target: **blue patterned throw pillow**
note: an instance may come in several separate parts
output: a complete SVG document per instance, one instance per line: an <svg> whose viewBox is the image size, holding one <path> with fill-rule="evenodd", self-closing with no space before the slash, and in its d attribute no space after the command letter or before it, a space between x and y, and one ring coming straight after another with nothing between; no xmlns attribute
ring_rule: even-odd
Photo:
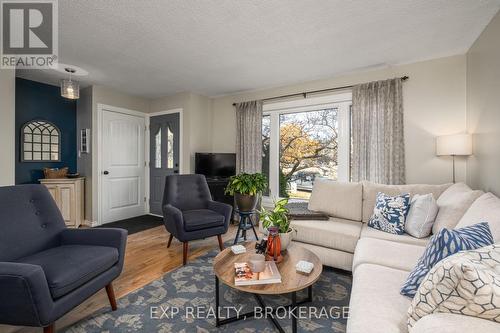
<svg viewBox="0 0 500 333"><path fill-rule="evenodd" d="M405 220L409 210L410 202L410 194L404 194L396 196L390 196L380 192L377 195L374 211L372 216L368 222L368 226L388 233L401 235L405 233L404 228Z"/></svg>
<svg viewBox="0 0 500 333"><path fill-rule="evenodd" d="M481 223L453 230L444 228L438 233L432 236L428 244L424 253L417 263L416 267L412 271L403 285L401 289L401 294L412 298L416 293L422 281L427 274L439 261L460 251L469 250L474 250L489 245L493 244L493 238L489 227L486 222Z"/></svg>

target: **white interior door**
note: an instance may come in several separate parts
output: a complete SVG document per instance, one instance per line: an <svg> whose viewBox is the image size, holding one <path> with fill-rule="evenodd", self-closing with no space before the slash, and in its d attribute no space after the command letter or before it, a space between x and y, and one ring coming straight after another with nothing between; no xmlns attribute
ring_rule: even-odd
<svg viewBox="0 0 500 333"><path fill-rule="evenodd" d="M145 121L144 117L115 112L103 109L102 118L101 173L101 210L102 224L145 214L145 155L144 151Z"/></svg>

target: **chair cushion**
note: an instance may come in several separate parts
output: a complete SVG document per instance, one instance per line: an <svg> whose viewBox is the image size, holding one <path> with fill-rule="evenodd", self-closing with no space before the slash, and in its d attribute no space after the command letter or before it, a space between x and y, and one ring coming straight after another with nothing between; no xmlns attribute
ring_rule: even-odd
<svg viewBox="0 0 500 333"><path fill-rule="evenodd" d="M362 184L355 182L341 182L323 179L319 179L314 182L314 185L308 205L309 210L321 212L334 217L358 221L361 221L362 213Z"/></svg>
<svg viewBox="0 0 500 333"><path fill-rule="evenodd" d="M446 228L451 229L455 227L475 200L485 193L481 191L474 191L464 183L456 183L447 189L437 200L439 210L432 228L432 233L437 234L441 229Z"/></svg>
<svg viewBox="0 0 500 333"><path fill-rule="evenodd" d="M443 313L433 313L418 320L413 327L411 331L413 333L433 333L437 332L442 333L473 332L490 333L498 333L500 324L487 320L459 314Z"/></svg>
<svg viewBox="0 0 500 333"><path fill-rule="evenodd" d="M494 243L500 242L500 199L491 193L486 193L481 196L472 204L455 228L460 228L476 224L482 222L487 222L494 239Z"/></svg>
<svg viewBox="0 0 500 333"><path fill-rule="evenodd" d="M424 246L409 244L373 238L366 237L360 239L357 244L353 260L352 271L354 272L359 265L367 263L379 265L406 271L409 272L413 269L425 250Z"/></svg>
<svg viewBox="0 0 500 333"><path fill-rule="evenodd" d="M113 266L118 260L119 254L116 248L100 246L72 245L65 245L56 247L16 260L15 262L32 264L41 266L45 274L51 294L54 299L61 297L81 286Z"/></svg>
<svg viewBox="0 0 500 333"><path fill-rule="evenodd" d="M408 274L408 272L378 265L368 264L362 264L356 268L353 278L352 290L349 307L349 317L346 330L347 333L397 333L408 332L407 327L407 311L412 300L399 294L399 287L403 282Z"/></svg>
<svg viewBox="0 0 500 333"><path fill-rule="evenodd" d="M183 211L198 209L206 207L207 202L211 200L211 195L204 175L194 174L186 174L184 175L170 175L165 178L164 196L163 197L162 206L169 204Z"/></svg>
<svg viewBox="0 0 500 333"><path fill-rule="evenodd" d="M321 246L300 242L292 240L292 244L296 244L309 250L317 255L323 265L344 270L346 271L350 271L352 267L353 258L353 254L351 253L339 250L328 248Z"/></svg>
<svg viewBox="0 0 500 333"><path fill-rule="evenodd" d="M6 186L0 186L0 261L12 261L47 249L59 245L58 235L65 227L64 221L56 204L45 185L35 184L28 185Z"/></svg>
<svg viewBox="0 0 500 333"><path fill-rule="evenodd" d="M192 231L215 227L224 225L224 216L215 212L211 210L205 209L199 209L195 210L189 210L183 212L184 226L185 231Z"/></svg>
<svg viewBox="0 0 500 333"><path fill-rule="evenodd" d="M350 220L335 218L331 218L327 221L321 220L291 220L291 227L297 231L293 236L294 240L299 242L316 245L328 248L339 250L346 252L353 253L360 234L362 223Z"/></svg>
<svg viewBox="0 0 500 333"><path fill-rule="evenodd" d="M409 244L413 244L422 246L426 245L430 238L431 237L423 238L416 238L411 236L407 234L399 235L387 233L379 230L368 227L367 224L363 224L361 232L361 238L374 238L397 242Z"/></svg>

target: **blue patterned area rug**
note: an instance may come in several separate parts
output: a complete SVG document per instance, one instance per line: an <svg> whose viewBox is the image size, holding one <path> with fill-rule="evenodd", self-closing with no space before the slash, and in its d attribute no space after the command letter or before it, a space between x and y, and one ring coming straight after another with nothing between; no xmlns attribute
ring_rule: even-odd
<svg viewBox="0 0 500 333"><path fill-rule="evenodd" d="M270 320L263 317L258 319L250 318L227 324L218 328L215 325L215 283L212 265L213 259L219 251L213 251L192 261L185 266L166 274L161 278L125 296L118 300L118 310L113 312L107 307L65 329L66 333L119 332L149 332L154 333L201 332L261 332L270 333L276 331ZM325 267L320 278L313 286L313 302L300 305L299 311L298 332L331 332L340 333L345 332L352 278L349 273ZM257 303L251 295L227 287L221 283L220 288L221 316L234 316L237 312L242 313L254 310ZM290 304L290 297L278 296L262 296L266 305L276 307ZM279 323L287 332L291 332L291 319L286 315L286 311L278 311ZM298 301L307 296L306 290L297 294Z"/></svg>

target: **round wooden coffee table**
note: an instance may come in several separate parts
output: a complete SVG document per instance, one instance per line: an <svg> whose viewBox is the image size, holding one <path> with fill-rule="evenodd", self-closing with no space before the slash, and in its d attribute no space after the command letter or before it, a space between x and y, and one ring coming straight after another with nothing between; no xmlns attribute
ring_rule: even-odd
<svg viewBox="0 0 500 333"><path fill-rule="evenodd" d="M322 272L322 264L318 257L311 251L293 243L289 245L288 249L283 252L283 260L277 266L281 276L282 283L273 284L246 286L236 286L234 282L235 272L234 263L241 262L248 262L249 256L255 253L255 242L249 242L244 245L248 252L237 255L233 254L230 248L227 248L217 255L214 260L214 267L216 290L216 325L219 326L235 321L253 317L256 311L253 311L233 317L220 320L218 315L219 311L219 280L229 287L253 294L262 311L266 308L261 295L276 295L291 294L291 304L285 307L291 312L290 316L292 320L292 331L297 332L297 305L312 301L312 286L319 278ZM295 265L300 259L314 263L314 270L308 275L306 275L296 272ZM297 302L296 292L308 288L308 297L304 300ZM280 332L285 332L276 319L273 313L269 318Z"/></svg>

